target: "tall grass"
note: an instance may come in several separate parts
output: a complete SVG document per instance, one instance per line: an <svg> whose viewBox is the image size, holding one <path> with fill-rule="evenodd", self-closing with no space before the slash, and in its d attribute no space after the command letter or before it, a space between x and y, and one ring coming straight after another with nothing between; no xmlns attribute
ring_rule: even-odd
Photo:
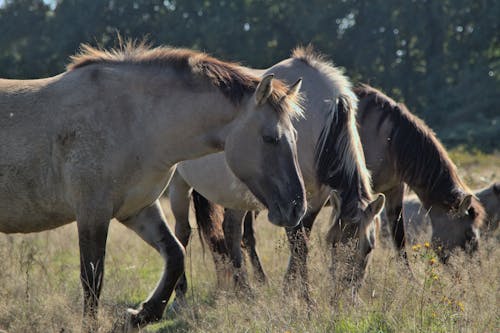
<svg viewBox="0 0 500 333"><path fill-rule="evenodd" d="M409 332L500 332L500 254L498 234L482 243L481 252L472 259L460 252L452 256L449 265L443 266L436 261L433 253L424 243L408 245L412 267L416 276L415 282L401 265L388 240L380 240L365 282L360 291L360 302L353 304L349 291L339 281L333 281L330 269L330 254L323 239L328 227L329 212L326 208L320 215L311 237L309 265L312 295L316 303L314 308L309 308L294 290L297 286L291 286L292 292L283 292L283 278L289 252L284 230L270 225L263 216L256 222L258 248L269 279L268 285L260 286L251 278L253 291L251 295L236 292L231 288L217 289L211 254L203 254L198 236L193 236L187 252L186 266L190 288L188 292L189 309L177 314L167 312L161 322L146 328L146 332ZM39 332L80 332L82 295L79 277L78 243L75 223L52 231L27 235L0 235L0 328L10 333ZM126 308L137 306L154 287L161 273L163 262L159 255L130 231L116 222L112 222L107 246L106 269L100 312L101 332L109 332L122 319ZM168 220L172 222L168 204L164 202Z"/></svg>

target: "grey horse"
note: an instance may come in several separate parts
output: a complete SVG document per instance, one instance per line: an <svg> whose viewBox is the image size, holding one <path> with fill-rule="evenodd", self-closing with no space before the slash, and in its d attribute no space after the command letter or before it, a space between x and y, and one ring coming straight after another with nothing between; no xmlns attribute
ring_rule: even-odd
<svg viewBox="0 0 500 333"><path fill-rule="evenodd" d="M195 51L161 47L152 49L143 44L127 43L119 49L106 51L84 46L79 54L73 57L67 71L54 77L36 80L0 80L0 233L26 233L52 229L76 220L79 238L82 284L84 292L84 331L96 331L98 300L103 281L105 249L109 223L113 217L135 232L163 256L165 264L164 272L154 291L138 309L130 309L126 329L133 332L153 321L160 319L179 277L184 272L184 249L167 225L158 200L167 185L178 162L225 150L227 163L232 171L268 209L271 222L281 226L294 227L305 212L305 192L296 154L296 135L291 121L302 114L297 98L296 88L290 89L270 74L262 79L243 71L237 64L227 63Z"/></svg>

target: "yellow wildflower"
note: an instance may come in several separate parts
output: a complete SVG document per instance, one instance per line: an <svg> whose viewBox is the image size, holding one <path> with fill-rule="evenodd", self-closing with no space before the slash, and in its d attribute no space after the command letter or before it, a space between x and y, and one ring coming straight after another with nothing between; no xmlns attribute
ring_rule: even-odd
<svg viewBox="0 0 500 333"><path fill-rule="evenodd" d="M412 248L415 252L416 251L420 250L421 246L420 244L416 244L412 246Z"/></svg>
<svg viewBox="0 0 500 333"><path fill-rule="evenodd" d="M458 301L457 300L456 304L460 310L460 311L464 312L464 304L462 302Z"/></svg>
<svg viewBox="0 0 500 333"><path fill-rule="evenodd" d="M434 265L436 263L436 259L435 258L431 258L429 261L429 262L430 265Z"/></svg>
<svg viewBox="0 0 500 333"><path fill-rule="evenodd" d="M425 248L429 249L430 247L430 243L429 242L425 242L424 244Z"/></svg>

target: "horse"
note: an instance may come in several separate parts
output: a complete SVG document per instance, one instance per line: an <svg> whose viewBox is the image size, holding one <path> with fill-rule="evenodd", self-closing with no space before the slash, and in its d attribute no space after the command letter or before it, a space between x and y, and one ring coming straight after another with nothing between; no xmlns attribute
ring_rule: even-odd
<svg viewBox="0 0 500 333"><path fill-rule="evenodd" d="M354 89L360 100L358 118L361 138L367 161L367 166L372 173L374 189L385 194L387 199L385 209L392 231L393 240L397 248L406 258L404 224L402 210L405 185L415 192L433 221L432 242L435 249L442 249L439 253L440 258L444 263L452 250L459 247L472 254L479 247L479 230L485 221L484 207L458 175L456 167L432 130L420 119L411 113L404 104L396 102L375 88L365 85L360 85Z"/></svg>
<svg viewBox="0 0 500 333"><path fill-rule="evenodd" d="M298 135L298 157L306 189L308 206L302 223L313 220L330 196L332 189L339 191L340 218L343 222L342 230L337 230L336 235L343 241L353 238L358 239L358 249L354 256L357 276L354 280L361 281L376 241L376 221L384 203L383 195L372 196L369 172L366 167L355 120L357 99L351 89L351 84L341 71L319 55L306 48L297 48L291 57L263 71L254 71L262 74L271 73L288 82L297 75L303 78L302 90L305 119L297 119L295 125ZM242 218L248 210L263 209L244 185L234 177L224 161L224 152L180 163L177 168L169 188L169 199L176 222L176 234L183 244L187 245L191 230L188 218L191 192L193 188L204 197L227 208L224 221L211 221L221 216L220 209L208 209L209 201L195 197L197 221L206 234L211 249L223 256L229 247L232 264L236 269L235 280L241 286L246 287L246 275L240 271L242 262L240 246ZM302 296L310 303L306 264L308 231L300 227L286 229L291 245L291 255L285 279L286 283L298 277L302 283ZM176 288L176 305L183 305L187 284L184 276ZM222 270L215 254L217 272ZM224 239L221 230L232 235Z"/></svg>
<svg viewBox="0 0 500 333"><path fill-rule="evenodd" d="M398 103L380 91L362 83L353 89L359 99L357 118L362 144L366 159L366 164L371 173L374 191L385 194L385 214L389 223L394 244L408 268L410 268L405 247L404 215L402 210L406 185L416 193L433 222L432 239L433 246L442 262L446 262L453 249L461 248L472 254L479 248L479 231L485 222L485 212L480 200L474 196L458 175L456 167L432 130L420 119L411 113L404 104ZM258 275L265 276L256 251L252 222L253 215L249 215L244 225L243 242L249 245L245 247L249 252L252 263ZM303 220L304 227L308 229L312 228L314 220Z"/></svg>
<svg viewBox="0 0 500 333"><path fill-rule="evenodd" d="M475 197L477 197L482 204L486 213L485 218L485 222L480 230L482 238L490 236L495 232L498 227L500 219L500 183L496 182L474 192ZM421 202L416 198L404 199L405 228L407 236L412 238L415 241L418 235L423 232L427 228L433 228L431 229L442 227L439 225L435 225L430 217L430 212L423 208Z"/></svg>
<svg viewBox="0 0 500 333"><path fill-rule="evenodd" d="M482 204L485 210L486 216L482 231L487 236L492 235L498 228L500 221L500 182L495 182L486 187L475 192L475 195L479 200Z"/></svg>
<svg viewBox="0 0 500 333"><path fill-rule="evenodd" d="M0 231L4 233L29 233L51 229L76 221L79 239L81 278L84 295L83 330L95 332L98 328L97 318L98 302L103 280L106 239L110 220L114 218L134 232L163 256L165 266L162 276L153 292L137 309L129 309L125 329L132 332L160 319L179 277L184 271L185 250L168 227L158 199L168 184L178 162L224 150L228 167L270 211L269 218L276 225L290 227L297 225L305 210L305 190L297 159L296 136L292 120L302 115L296 87L291 89L270 74L261 79L245 71L237 64L222 61L197 51L165 47L151 47L143 43L128 42L108 51L82 44L80 52L73 56L65 72L50 78L31 80L0 79Z"/></svg>

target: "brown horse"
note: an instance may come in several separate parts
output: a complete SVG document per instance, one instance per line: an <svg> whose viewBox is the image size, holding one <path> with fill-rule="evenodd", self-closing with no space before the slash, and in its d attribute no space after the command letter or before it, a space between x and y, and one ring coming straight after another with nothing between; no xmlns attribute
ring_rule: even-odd
<svg viewBox="0 0 500 333"><path fill-rule="evenodd" d="M444 249L438 253L442 261L446 261L452 249L459 247L471 253L477 249L479 240L479 229L483 224L485 217L484 209L479 200L474 196L457 174L456 168L446 151L433 132L422 120L409 112L405 105L396 102L378 90L366 85L353 88L359 99L357 119L367 167L372 172L373 191L385 193L386 198L385 209L391 228L393 240L404 261L408 265L405 247L404 216L402 211L405 185L410 187L418 196L429 213L434 225L432 236L434 247ZM244 221L243 244L249 255L257 276L265 280L265 275L255 248L256 243L253 228L253 215L248 213ZM302 220L305 230L310 231L315 218Z"/></svg>
<svg viewBox="0 0 500 333"><path fill-rule="evenodd" d="M430 216L435 226L432 237L434 244L442 246L441 258L444 260L452 249L459 247L471 251L477 249L479 238L478 228L483 224L484 210L481 204L459 177L456 168L446 151L433 132L422 120L410 113L404 104L399 104L381 92L366 85L362 85L354 89L360 100L358 118L361 138L367 161L367 166L372 173L374 190L383 192L386 196L386 213L392 228L392 234L397 248L406 256L404 249L405 245L404 225L402 208L405 184L415 192L426 209L430 210Z"/></svg>

